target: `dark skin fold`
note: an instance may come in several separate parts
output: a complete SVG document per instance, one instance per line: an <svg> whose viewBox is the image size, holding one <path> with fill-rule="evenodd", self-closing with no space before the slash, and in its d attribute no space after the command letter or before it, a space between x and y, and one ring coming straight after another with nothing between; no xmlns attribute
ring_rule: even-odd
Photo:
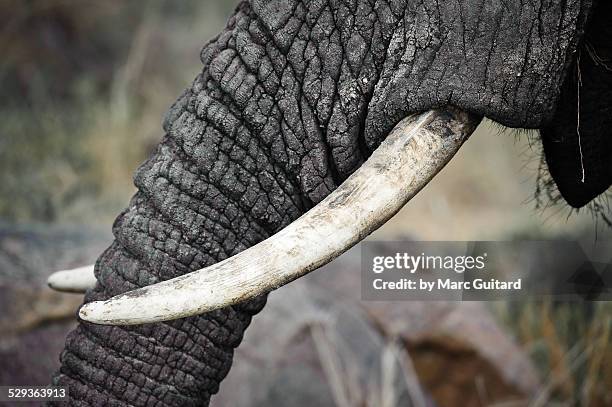
<svg viewBox="0 0 612 407"><path fill-rule="evenodd" d="M612 16L612 6L610 2L601 1L594 9L576 58L574 59L564 82L556 111L553 119L543 125L541 132L545 155L549 170L561 195L567 203L577 208L582 207L609 188L612 181L612 26L609 21Z"/></svg>
<svg viewBox="0 0 612 407"><path fill-rule="evenodd" d="M604 58L609 42L597 37L608 35L601 19L591 18L593 7L590 1L431 1L274 1L254 0L241 3L223 31L202 49L203 70L173 106L164 121L165 136L155 152L135 173L136 195L114 224L115 241L97 261L98 286L86 295L85 301L99 300L208 266L250 247L286 226L330 193L362 164L398 121L411 113L451 104L511 127L544 128L545 147L552 174L564 195L575 192L575 180L564 181L567 173L574 177L574 164L554 161L568 150L547 146L547 140L562 134L570 150L576 127L561 120L574 114L571 87L578 49L582 52L584 99L596 96L596 85L584 80L590 56L584 50L584 30ZM129 327L99 326L83 322L69 335L54 384L70 387L71 405L206 405L231 367L232 356L252 318L266 303L261 298L200 316L169 322ZM588 157L589 165L609 165L610 145L601 123L592 125L598 111L609 108L610 91L597 102L583 103L581 110L583 151L596 151ZM578 192L578 202L591 200L610 180L610 173L587 170L587 178L599 187ZM609 72L598 68L601 78L610 79Z"/></svg>

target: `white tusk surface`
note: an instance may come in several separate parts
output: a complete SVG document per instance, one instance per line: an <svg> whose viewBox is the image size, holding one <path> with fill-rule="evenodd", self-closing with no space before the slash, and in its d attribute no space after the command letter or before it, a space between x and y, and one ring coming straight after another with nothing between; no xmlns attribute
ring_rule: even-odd
<svg viewBox="0 0 612 407"><path fill-rule="evenodd" d="M232 257L209 267L160 283L123 294L107 300L85 304L80 310L80 318L99 324L129 325L171 320L200 314L243 301L273 290L308 273L329 262L356 244L391 218L442 169L478 125L481 119L450 107L443 110L435 110L409 117L400 122L364 164L330 195L298 219L271 237Z"/></svg>
<svg viewBox="0 0 612 407"><path fill-rule="evenodd" d="M89 289L94 287L96 283L96 279L94 275L94 265L90 265L70 270L59 271L54 273L48 278L47 283L49 287L57 291L73 293L84 293Z"/></svg>

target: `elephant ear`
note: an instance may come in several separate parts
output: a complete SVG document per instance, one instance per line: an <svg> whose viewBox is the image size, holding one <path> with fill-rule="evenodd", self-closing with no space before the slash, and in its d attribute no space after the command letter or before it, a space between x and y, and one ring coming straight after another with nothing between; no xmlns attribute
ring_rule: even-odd
<svg viewBox="0 0 612 407"><path fill-rule="evenodd" d="M578 208L586 205L609 188L612 183L612 28L609 24L609 17L612 13L612 3L600 1L593 13L581 46L577 54L572 68L564 81L556 112L550 124L541 130L542 139L546 161L551 175L561 196L573 207Z"/></svg>

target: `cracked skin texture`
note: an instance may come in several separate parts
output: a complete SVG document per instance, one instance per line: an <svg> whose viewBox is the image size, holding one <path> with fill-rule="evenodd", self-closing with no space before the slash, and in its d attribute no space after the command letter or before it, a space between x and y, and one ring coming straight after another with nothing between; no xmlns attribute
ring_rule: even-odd
<svg viewBox="0 0 612 407"><path fill-rule="evenodd" d="M100 300L208 266L248 248L286 226L331 192L366 159L394 125L408 113L451 104L491 118L505 125L537 128L549 123L591 6L590 1L377 1L373 0L333 1L254 0L240 4L222 32L205 46L201 54L204 69L170 109L164 121L165 136L151 157L136 172L135 181L138 191L113 226L115 241L96 262L97 287L86 295L85 301ZM71 405L135 405L206 406L230 368L233 354L253 316L265 306L264 297L203 315L169 322L129 327L100 326L82 322L68 337L54 385L69 386Z"/></svg>

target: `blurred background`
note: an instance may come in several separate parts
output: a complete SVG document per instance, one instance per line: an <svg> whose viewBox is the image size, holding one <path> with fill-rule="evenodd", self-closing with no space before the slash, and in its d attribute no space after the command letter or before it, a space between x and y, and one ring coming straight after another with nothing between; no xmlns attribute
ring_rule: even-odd
<svg viewBox="0 0 612 407"><path fill-rule="evenodd" d="M132 174L160 139L162 115L200 70L199 49L221 29L236 4L222 0L193 1L0 0L0 319L0 385L47 384L81 297L52 293L43 286L46 275L52 270L92 263L110 242L111 223L133 194ZM612 405L612 308L609 303L567 304L541 301L525 303L364 303L359 300L359 252L356 248L321 271L270 296L268 308L256 319L237 354L235 366L212 404L219 406L276 405L387 406ZM536 134L509 130L486 121L451 164L390 222L369 238L380 240L479 240L558 239L581 240L586 247L612 240L611 228L589 211L574 212L535 193L542 186L540 149Z"/></svg>

